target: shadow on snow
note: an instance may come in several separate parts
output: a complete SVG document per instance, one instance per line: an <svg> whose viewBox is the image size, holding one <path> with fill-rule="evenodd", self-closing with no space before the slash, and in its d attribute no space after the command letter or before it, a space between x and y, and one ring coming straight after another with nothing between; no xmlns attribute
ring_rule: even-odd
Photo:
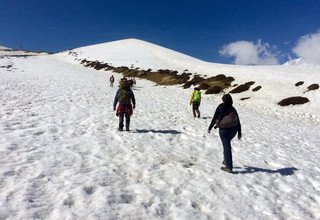
<svg viewBox="0 0 320 220"><path fill-rule="evenodd" d="M182 132L175 130L156 130L152 129L148 130L149 129L138 129L134 132L132 133L150 133L148 132L155 133L170 134L181 134Z"/></svg>
<svg viewBox="0 0 320 220"><path fill-rule="evenodd" d="M284 176L293 175L295 171L299 170L298 169L294 167L280 168L282 169L273 170L261 168L248 166L245 166L245 170L241 171L235 171L232 173L237 174L246 174L258 172L268 173L272 174L274 173L278 173Z"/></svg>

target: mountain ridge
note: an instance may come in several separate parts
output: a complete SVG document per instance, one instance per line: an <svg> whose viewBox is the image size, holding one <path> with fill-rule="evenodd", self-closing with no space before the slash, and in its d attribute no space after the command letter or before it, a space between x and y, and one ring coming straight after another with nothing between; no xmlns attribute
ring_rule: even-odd
<svg viewBox="0 0 320 220"><path fill-rule="evenodd" d="M292 65L262 66L251 66L209 63L151 43L135 39L127 39L117 41L83 47L67 51L54 55L59 59L69 62L84 65L83 61L110 65L114 68L122 67L125 72L129 69L140 71L145 71L149 69L155 72L166 69L179 72L177 74L190 73L190 80L194 77L199 76L205 78L215 77L219 75L224 75L235 79L230 87L222 92L229 92L235 87L243 85L246 90L237 94L233 94L234 98L240 101L239 104L252 108L274 108L283 99L294 97L303 97L308 98L310 102L303 105L308 105L312 114L316 114L319 109L317 101L320 97L319 90L309 91L308 87L314 84L319 84L320 79L319 68L315 67L308 67ZM101 67L99 71L110 71L110 69ZM304 83L299 86L295 86L299 81ZM262 88L258 91L253 91L257 87ZM298 105L292 107L298 109Z"/></svg>

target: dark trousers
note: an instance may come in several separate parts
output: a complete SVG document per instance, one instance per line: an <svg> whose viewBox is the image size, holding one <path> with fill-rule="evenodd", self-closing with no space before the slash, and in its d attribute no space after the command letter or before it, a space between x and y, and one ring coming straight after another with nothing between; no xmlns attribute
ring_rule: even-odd
<svg viewBox="0 0 320 220"><path fill-rule="evenodd" d="M119 129L121 129L122 131L124 124L124 118L125 116L126 124L126 129L129 129L130 125L130 115L128 111L122 111L124 112L120 112L119 115Z"/></svg>
<svg viewBox="0 0 320 220"><path fill-rule="evenodd" d="M235 136L237 133L237 127L233 128L221 129L219 129L219 133L221 141L222 141L223 149L224 160L226 161L226 167L232 169L233 167L232 154L231 141Z"/></svg>
<svg viewBox="0 0 320 220"><path fill-rule="evenodd" d="M199 118L200 117L200 113L199 109L200 103L198 102L193 101L192 104L193 115L194 117L198 117ZM197 116L196 114L197 112Z"/></svg>

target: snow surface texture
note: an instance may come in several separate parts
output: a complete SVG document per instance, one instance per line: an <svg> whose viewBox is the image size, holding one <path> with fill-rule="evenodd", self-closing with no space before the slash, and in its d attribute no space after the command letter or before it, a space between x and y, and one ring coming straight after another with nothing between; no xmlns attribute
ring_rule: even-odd
<svg viewBox="0 0 320 220"><path fill-rule="evenodd" d="M208 135L207 130L215 109L220 102L221 96L204 96L200 109L202 115L200 119L193 118L189 102L191 90L184 90L177 86L159 87L148 81L138 80L134 90L137 102L131 124L132 132L117 132L118 120L112 108L112 102L118 86L109 87L108 80L112 73L119 80L121 76L110 72L98 71L70 62L64 62L61 55L24 58L4 58L0 60L0 66L13 65L11 72L0 67L0 118L0 219L270 219L320 219L320 170L319 166L320 126L316 117L305 117L296 113L302 111L314 116L311 105L288 108L285 113L277 108L243 106L235 97L235 106L240 114L243 130L243 140L233 140L234 175L220 171L222 156L222 147L216 129ZM305 78L319 79L309 70ZM292 73L280 72L290 78Z"/></svg>

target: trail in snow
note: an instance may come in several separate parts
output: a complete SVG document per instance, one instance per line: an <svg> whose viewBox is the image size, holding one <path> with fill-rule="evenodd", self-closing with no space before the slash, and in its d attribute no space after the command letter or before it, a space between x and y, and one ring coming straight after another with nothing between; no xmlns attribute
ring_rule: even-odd
<svg viewBox="0 0 320 220"><path fill-rule="evenodd" d="M112 109L113 100L117 87L109 88L108 79L112 73L100 72L61 62L49 56L40 58L14 59L14 71L10 72L0 68L1 92L0 167L0 219L26 219L30 218L51 219L61 218L74 219L80 218L91 219L152 219L156 218L191 219L291 219L295 218L308 219L320 219L320 185L319 150L320 142L319 125L311 121L291 121L287 118L279 118L261 111L249 110L236 104L243 126L243 141L233 140L234 174L230 175L220 171L222 156L222 149L217 130L208 135L206 132L217 103L208 96L204 96L201 108L202 119L194 119L188 101L191 90L185 90L175 87L160 87L140 79L134 91L138 103L131 122L131 132L117 132L118 119ZM118 82L120 76L115 75Z"/></svg>

